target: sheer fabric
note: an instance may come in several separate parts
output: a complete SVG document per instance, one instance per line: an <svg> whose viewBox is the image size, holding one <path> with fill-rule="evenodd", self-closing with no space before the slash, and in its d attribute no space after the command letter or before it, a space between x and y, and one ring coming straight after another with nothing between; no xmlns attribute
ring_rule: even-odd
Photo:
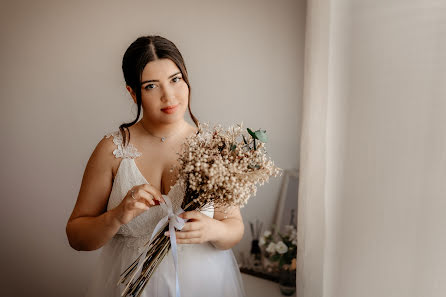
<svg viewBox="0 0 446 297"><path fill-rule="evenodd" d="M237 263L232 250L219 250L209 243L201 244L179 244L178 247L180 288L182 297L226 296L231 297L245 296L243 284ZM137 257L150 237L154 228L160 219L166 214L160 206L154 206L128 223L123 225L109 242L103 246L85 297L106 297L120 296L125 287L124 284L117 285L120 275ZM109 210L117 206L126 194L133 186L145 183L150 184L144 177L133 160L142 154L131 144L123 148L121 131L115 131L104 136L107 137L112 136L116 147L113 153L116 158L122 158L114 181L107 208ZM146 297L156 297L175 296L175 273L172 254L170 250L147 284L141 296ZM178 183L171 187L168 195L172 202L174 211L180 207L184 196L184 188ZM207 209L204 213L213 218L213 208Z"/></svg>

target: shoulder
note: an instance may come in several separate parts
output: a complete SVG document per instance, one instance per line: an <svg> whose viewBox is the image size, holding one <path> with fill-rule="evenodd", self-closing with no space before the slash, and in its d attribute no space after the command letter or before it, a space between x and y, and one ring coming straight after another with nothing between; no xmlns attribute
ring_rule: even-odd
<svg viewBox="0 0 446 297"><path fill-rule="evenodd" d="M103 135L103 136L96 145L96 146L92 154L103 160L113 160L117 158L117 151L119 151L122 143L122 136L119 130L110 132Z"/></svg>
<svg viewBox="0 0 446 297"><path fill-rule="evenodd" d="M120 131L116 130L105 134L102 139L101 139L97 145L97 148L105 152L111 153L108 155L116 155L116 151L121 148L123 141L123 137Z"/></svg>
<svg viewBox="0 0 446 297"><path fill-rule="evenodd" d="M116 147L113 142L112 138L108 138L104 136L97 143L95 147L88 160L86 167L86 173L89 177L90 175L97 176L97 174L107 175L111 178L113 178L114 168L118 165L117 160L114 156L113 152Z"/></svg>
<svg viewBox="0 0 446 297"><path fill-rule="evenodd" d="M100 146L104 148L108 148L110 149L115 148L119 143L119 146L122 142L122 136L119 130L114 131L110 132L109 132L103 135L102 139L99 141L98 146Z"/></svg>
<svg viewBox="0 0 446 297"><path fill-rule="evenodd" d="M198 130L198 128L194 125L188 124L188 129L187 136L191 136L197 134Z"/></svg>
<svg viewBox="0 0 446 297"><path fill-rule="evenodd" d="M98 157L103 163L110 164L113 175L113 179L123 158L130 158L139 156L138 152L130 146L124 147L123 144L123 136L119 129L117 130L111 131L103 135L102 139L98 143L95 150L97 150ZM127 139L129 138L127 131L125 131Z"/></svg>
<svg viewBox="0 0 446 297"><path fill-rule="evenodd" d="M122 145L123 141L123 136L120 130L117 130L106 133L100 141L105 143L105 145L109 145L111 147L115 146Z"/></svg>
<svg viewBox="0 0 446 297"><path fill-rule="evenodd" d="M104 146L113 147L112 154L117 158L136 158L142 155L136 148L133 144L129 143L129 133L125 130L126 136L126 141L127 145L124 145L124 138L120 130L115 130L117 131L110 132L104 135L104 139L100 140L105 142ZM132 138L134 135L132 132Z"/></svg>

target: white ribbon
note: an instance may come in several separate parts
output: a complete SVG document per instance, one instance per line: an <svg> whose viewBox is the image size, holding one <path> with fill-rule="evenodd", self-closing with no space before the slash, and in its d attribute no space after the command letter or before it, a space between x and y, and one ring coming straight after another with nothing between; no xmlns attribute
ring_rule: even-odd
<svg viewBox="0 0 446 297"><path fill-rule="evenodd" d="M144 249L140 256L137 268L135 270L128 284L130 284L135 276L140 270L144 263L145 256L154 237L166 222L169 221L169 228L170 238L172 253L174 260L176 279L176 296L180 297L180 291L178 277L178 260L176 239L175 228L181 230L184 226L187 219L182 219L181 217L177 216L185 211L180 207L174 214L170 198L166 195L162 195L166 203L160 203L160 205L163 209L163 210L167 211L167 215L160 220L154 229L149 242Z"/></svg>

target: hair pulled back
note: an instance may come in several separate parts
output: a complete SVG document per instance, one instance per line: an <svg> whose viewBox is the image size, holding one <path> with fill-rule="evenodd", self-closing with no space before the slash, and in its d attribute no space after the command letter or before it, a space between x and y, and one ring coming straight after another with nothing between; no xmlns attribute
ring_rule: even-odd
<svg viewBox="0 0 446 297"><path fill-rule="evenodd" d="M175 44L166 38L156 35L150 35L148 36L142 36L136 39L127 49L123 57L122 64L123 73L126 85L130 86L136 95L137 107L137 115L134 121L121 124L119 128L123 138L124 145L126 146L130 140L130 133L128 130L129 127L134 125L138 120L140 116L142 107L141 90L141 80L144 67L150 62L155 60L167 58L174 62L181 72L184 80L188 86L189 90L188 101L188 111L197 128L199 123L197 119L193 114L190 107L191 95L191 89L185 64L182 56ZM124 129L127 129L129 136L128 142L126 140L126 134Z"/></svg>

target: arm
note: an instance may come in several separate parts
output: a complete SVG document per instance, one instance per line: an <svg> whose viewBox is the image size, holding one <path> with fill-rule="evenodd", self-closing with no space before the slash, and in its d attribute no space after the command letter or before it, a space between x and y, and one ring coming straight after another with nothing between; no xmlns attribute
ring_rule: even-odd
<svg viewBox="0 0 446 297"><path fill-rule="evenodd" d="M159 204L163 199L159 190L151 185L147 184L136 185L129 190L126 195L116 207L107 212L107 206L113 183L113 166L119 167L119 160L114 157L113 153L115 146L112 142L111 138L103 138L94 151L87 164L78 198L75 206L66 226L66 231L70 246L77 250L95 250L101 247L109 241L117 232L122 224L126 224L134 218L147 210L152 206Z"/></svg>
<svg viewBox="0 0 446 297"><path fill-rule="evenodd" d="M112 153L114 148L113 144L110 139L103 138L98 144L92 154L86 166L77 200L71 215L66 226L66 232L69 243L72 248L79 251L86 250L94 250L103 246L118 231L120 224L113 211L105 211L107 205L113 182L112 164L117 161Z"/></svg>
<svg viewBox="0 0 446 297"><path fill-rule="evenodd" d="M227 210L226 219L224 212L220 209L215 208L214 215L214 220L215 226L213 231L215 237L209 241L217 248L222 250L229 249L236 245L242 238L244 233L244 226L239 207L234 207Z"/></svg>
<svg viewBox="0 0 446 297"><path fill-rule="evenodd" d="M67 223L66 231L70 246L74 249L80 251L90 251L98 249L107 243L117 232L120 226L119 222L115 218L111 210L96 217L78 217L73 219Z"/></svg>

